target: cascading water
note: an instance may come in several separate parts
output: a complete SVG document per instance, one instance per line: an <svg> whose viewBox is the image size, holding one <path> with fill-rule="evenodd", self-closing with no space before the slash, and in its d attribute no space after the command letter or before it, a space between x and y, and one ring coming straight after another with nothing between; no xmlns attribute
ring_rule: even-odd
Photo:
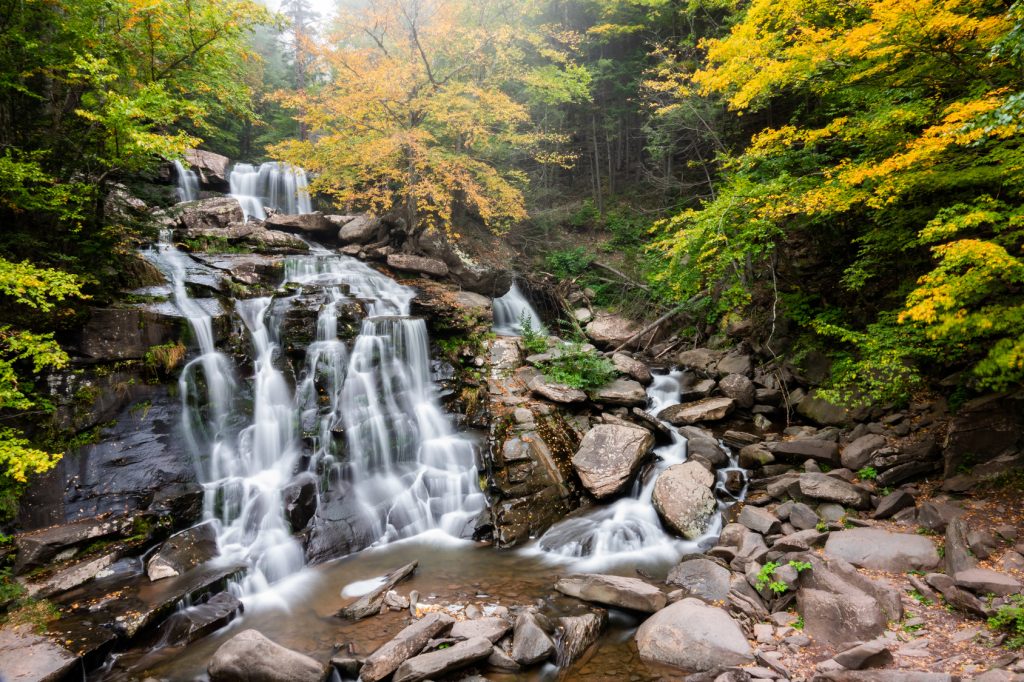
<svg viewBox="0 0 1024 682"><path fill-rule="evenodd" d="M177 194L179 202L188 202L197 200L199 197L199 180L197 174L192 170L187 168L179 161L175 161L174 165L176 173L177 190Z"/></svg>
<svg viewBox="0 0 1024 682"><path fill-rule="evenodd" d="M494 299L493 303L494 325L494 332L499 335L506 336L516 336L522 333L522 321L528 318L533 331L543 331L545 326L518 286L514 281L511 288L504 296Z"/></svg>
<svg viewBox="0 0 1024 682"><path fill-rule="evenodd" d="M722 527L722 511L743 497L743 493L734 496L725 489L724 482L730 471L741 471L735 457L725 448L729 458L729 466L718 470L716 485L719 501L719 508L704 536L692 541L682 540L666 532L652 503L653 490L658 475L670 466L687 461L687 439L666 422L672 441L655 449L656 463L635 482L631 494L610 504L596 507L586 514L565 519L552 526L537 542L537 547L549 556L569 560L582 570L602 571L620 565L655 565L675 561L682 554L701 551L718 536ZM675 371L668 374L656 374L647 392L650 403L648 409L653 414L679 403L682 372Z"/></svg>
<svg viewBox="0 0 1024 682"><path fill-rule="evenodd" d="M311 213L312 209L306 173L302 168L276 162L262 163L258 168L250 164L240 163L235 165L229 176L230 194L240 202L246 220L251 218L263 220L267 217L265 208L269 207L290 215Z"/></svg>

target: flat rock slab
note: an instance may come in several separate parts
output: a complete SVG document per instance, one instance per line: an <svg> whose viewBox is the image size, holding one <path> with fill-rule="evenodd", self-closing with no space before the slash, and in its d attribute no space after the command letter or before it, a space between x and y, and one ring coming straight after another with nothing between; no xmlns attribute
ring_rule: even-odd
<svg viewBox="0 0 1024 682"><path fill-rule="evenodd" d="M789 441L783 441L769 444L768 449L779 462L801 464L808 459L831 466L838 466L840 462L840 453L838 444L828 440L808 438Z"/></svg>
<svg viewBox="0 0 1024 682"><path fill-rule="evenodd" d="M360 678L366 682L379 682L395 672L406 660L419 654L430 640L450 630L455 622L451 616L443 613L430 613L402 630L391 640L379 648L367 658L360 672Z"/></svg>
<svg viewBox="0 0 1024 682"><path fill-rule="evenodd" d="M5 627L0 630L0 669L5 682L39 682L69 678L72 672L80 668L79 657L46 637L34 633L31 626Z"/></svg>
<svg viewBox="0 0 1024 682"><path fill-rule="evenodd" d="M437 277L443 277L449 274L449 269L447 264L440 260L426 257L404 254L391 254L387 256L387 262L388 266L396 270L430 275Z"/></svg>
<svg viewBox="0 0 1024 682"><path fill-rule="evenodd" d="M833 660L849 670L856 670L886 666L893 661L893 657L884 639L876 639L847 649L837 654Z"/></svg>
<svg viewBox="0 0 1024 682"><path fill-rule="evenodd" d="M487 638L479 637L457 643L447 648L420 655L405 661L394 674L393 682L417 682L428 679L434 679L471 664L487 659L492 653L493 645Z"/></svg>
<svg viewBox="0 0 1024 682"><path fill-rule="evenodd" d="M228 592L221 592L211 598L205 603L176 612L161 627L161 639L172 644L189 644L229 624L244 608L241 602Z"/></svg>
<svg viewBox="0 0 1024 682"><path fill-rule="evenodd" d="M534 665L550 658L556 651L554 643L533 613L523 612L517 617L514 628L511 657L517 664L525 666Z"/></svg>
<svg viewBox="0 0 1024 682"><path fill-rule="evenodd" d="M742 665L754 662L753 652L738 623L723 609L710 606L696 599L688 598L669 606L656 613L641 625L635 636L640 656L645 660L673 666L689 672L702 672L723 666Z"/></svg>
<svg viewBox="0 0 1024 682"><path fill-rule="evenodd" d="M358 620L379 613L381 605L387 592L393 589L397 584L411 575L416 569L418 562L412 562L387 574L382 584L367 594L361 597L354 603L339 610L337 614L340 617L353 620Z"/></svg>
<svg viewBox="0 0 1024 682"><path fill-rule="evenodd" d="M668 584L682 588L686 596L699 598L707 602L725 601L729 594L731 573L729 569L716 562L706 558L695 558L683 561L672 569L665 580Z"/></svg>
<svg viewBox="0 0 1024 682"><path fill-rule="evenodd" d="M857 509L867 509L870 505L870 494L865 490L836 477L818 473L804 473L799 476L799 489L802 494L812 499L830 502Z"/></svg>
<svg viewBox="0 0 1024 682"><path fill-rule="evenodd" d="M612 405L618 405L630 407L644 407L647 402L647 396L643 387L637 380L619 378L591 392L590 397L594 402Z"/></svg>
<svg viewBox="0 0 1024 682"><path fill-rule="evenodd" d="M218 648L211 659L208 670L211 682L240 682L244 680L273 680L277 682L321 682L326 675L325 666L310 657L286 648L274 642L255 630L250 629L242 632L228 640Z"/></svg>
<svg viewBox="0 0 1024 682"><path fill-rule="evenodd" d="M654 445L654 436L646 429L621 425L604 424L595 426L585 434L576 453L572 459L572 463L586 488L598 499L619 493L631 480L643 459Z"/></svg>
<svg viewBox="0 0 1024 682"><path fill-rule="evenodd" d="M1024 586L1017 580L1006 574L993 570L981 568L971 568L956 573L953 578L957 586L982 595L994 594L998 596L1005 596L1019 593Z"/></svg>
<svg viewBox="0 0 1024 682"><path fill-rule="evenodd" d="M636 578L596 574L581 574L563 577L554 585L557 591L576 598L609 606L649 613L653 613L665 607L667 603L667 596L656 587Z"/></svg>
<svg viewBox="0 0 1024 682"><path fill-rule="evenodd" d="M478 637L485 637L493 643L503 638L512 628L511 623L501 617L486 617L455 622L452 628L450 636L457 639L472 639Z"/></svg>
<svg viewBox="0 0 1024 682"><path fill-rule="evenodd" d="M826 543L824 552L828 555L839 557L858 567L901 573L916 570L930 571L939 565L940 558L933 542L927 537L915 534L895 533L875 528L858 528L831 533Z"/></svg>
<svg viewBox="0 0 1024 682"><path fill-rule="evenodd" d="M586 393L581 390L573 388L569 386L546 381L542 376L538 376L529 382L529 387L532 392L538 396L557 403L567 404L584 402L588 399Z"/></svg>
<svg viewBox="0 0 1024 682"><path fill-rule="evenodd" d="M676 426L695 424L700 422L717 421L726 418L734 409L737 403L732 398L724 397L713 397L668 407L657 414L659 418Z"/></svg>

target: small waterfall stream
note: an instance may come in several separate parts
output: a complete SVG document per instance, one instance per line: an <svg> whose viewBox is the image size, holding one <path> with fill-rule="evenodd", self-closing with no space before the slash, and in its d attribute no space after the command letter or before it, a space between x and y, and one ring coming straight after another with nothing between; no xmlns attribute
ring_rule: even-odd
<svg viewBox="0 0 1024 682"><path fill-rule="evenodd" d="M239 163L234 166L229 177L230 193L240 202L246 220L252 218L260 220L267 219L266 207L291 215L312 213L312 208L306 173L304 169L277 162L266 162L257 167L250 164Z"/></svg>
<svg viewBox="0 0 1024 682"><path fill-rule="evenodd" d="M531 326L534 331L541 331L545 328L539 316L522 292L517 283L513 282L511 288L504 296L494 299L493 303L494 325L494 333L503 336L516 336L522 333L522 322L525 318L530 321Z"/></svg>
<svg viewBox="0 0 1024 682"><path fill-rule="evenodd" d="M199 179L197 174L190 169L186 168L182 162L177 160L173 162L176 172L177 194L179 202L188 202L197 200L199 197Z"/></svg>

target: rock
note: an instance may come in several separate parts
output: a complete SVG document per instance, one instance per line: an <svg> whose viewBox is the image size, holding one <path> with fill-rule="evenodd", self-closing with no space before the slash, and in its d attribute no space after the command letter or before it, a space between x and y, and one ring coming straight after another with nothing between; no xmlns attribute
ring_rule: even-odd
<svg viewBox="0 0 1024 682"><path fill-rule="evenodd" d="M595 317L585 328L586 335L596 344L607 347L618 348L631 339L634 335L643 330L643 326L639 323L619 315L610 313L598 312ZM653 332L634 340L630 344L635 347L643 345L655 334Z"/></svg>
<svg viewBox="0 0 1024 682"><path fill-rule="evenodd" d="M819 439L807 438L795 439L797 440L775 442L768 445L768 449L778 461L795 464L801 464L809 458L816 462L835 467L840 465L840 455L838 445L834 442Z"/></svg>
<svg viewBox="0 0 1024 682"><path fill-rule="evenodd" d="M413 657L402 663L393 676L393 682L419 682L420 680L435 679L459 669L488 658L492 654L493 644L483 636L456 643L449 647Z"/></svg>
<svg viewBox="0 0 1024 682"><path fill-rule="evenodd" d="M655 614L643 623L637 631L635 637L640 656L645 660L672 666L691 672L702 672L722 666L753 664L753 653L739 625L722 609L707 605L697 599L687 598L669 606Z"/></svg>
<svg viewBox="0 0 1024 682"><path fill-rule="evenodd" d="M699 598L706 602L723 602L728 598L731 574L728 568L710 559L702 557L685 560L670 570L665 583L682 588L685 596Z"/></svg>
<svg viewBox="0 0 1024 682"><path fill-rule="evenodd" d="M955 517L947 526L945 536L944 557L945 571L947 575L952 576L975 567L977 562L972 553L967 542L968 527L963 517Z"/></svg>
<svg viewBox="0 0 1024 682"><path fill-rule="evenodd" d="M683 367L691 368L705 374L714 372L719 361L724 357L724 353L705 348L698 348L682 352L677 355L677 364Z"/></svg>
<svg viewBox="0 0 1024 682"><path fill-rule="evenodd" d="M375 240L383 230L383 225L378 218L367 215L359 215L346 222L340 228L337 235L338 241L342 244L366 244Z"/></svg>
<svg viewBox="0 0 1024 682"><path fill-rule="evenodd" d="M866 668L876 668L883 667L893 662L893 657L884 639L876 639L845 650L835 656L833 660L849 670L860 670Z"/></svg>
<svg viewBox="0 0 1024 682"><path fill-rule="evenodd" d="M738 350L734 350L729 352L717 362L716 368L719 373L725 375L737 374L747 376L753 371L753 360L751 356Z"/></svg>
<svg viewBox="0 0 1024 682"><path fill-rule="evenodd" d="M794 503L789 512L789 521L797 530L804 530L815 529L820 521L818 514L806 504L802 503Z"/></svg>
<svg viewBox="0 0 1024 682"><path fill-rule="evenodd" d="M227 592L221 592L211 597L207 602L181 610L172 615L161 627L161 640L173 645L188 644L200 639L225 626L237 617L243 611L243 605L236 597Z"/></svg>
<svg viewBox="0 0 1024 682"><path fill-rule="evenodd" d="M826 554L840 557L857 567L901 573L914 570L930 570L938 566L940 559L933 542L926 537L914 534L896 533L874 528L857 528L831 533L825 547Z"/></svg>
<svg viewBox="0 0 1024 682"><path fill-rule="evenodd" d="M840 479L825 474L813 473L804 473L799 478L800 493L812 499L833 502L857 509L867 509L870 505L870 494L865 490Z"/></svg>
<svg viewBox="0 0 1024 682"><path fill-rule="evenodd" d="M739 466L745 469L755 469L773 463L775 460L774 456L763 442L751 445L747 445L740 449L739 454Z"/></svg>
<svg viewBox="0 0 1024 682"><path fill-rule="evenodd" d="M844 448L841 455L842 466L853 471L858 471L867 464L878 450L886 446L886 439L880 435L868 434L858 438Z"/></svg>
<svg viewBox="0 0 1024 682"><path fill-rule="evenodd" d="M742 374L729 374L720 380L718 384L719 390L727 397L734 399L739 407L748 409L754 405L754 386L752 381Z"/></svg>
<svg viewBox="0 0 1024 682"><path fill-rule="evenodd" d="M684 381L680 393L680 403L686 403L691 402L709 397L711 393L717 386L717 382L712 379L704 379L691 382Z"/></svg>
<svg viewBox="0 0 1024 682"><path fill-rule="evenodd" d="M901 510L915 507L915 500L912 495L903 490L896 490L881 499L872 517L876 519L886 519L891 517Z"/></svg>
<svg viewBox="0 0 1024 682"><path fill-rule="evenodd" d="M245 223L244 217L241 205L238 200L232 197L214 197L182 205L180 209L179 222L184 228L193 230L202 229L223 229L228 227L233 223Z"/></svg>
<svg viewBox="0 0 1024 682"><path fill-rule="evenodd" d="M982 618L986 618L990 615L984 604L973 594L956 586L954 579L947 575L939 573L932 573L925 576L926 583L941 593L946 603L962 611L973 614Z"/></svg>
<svg viewBox="0 0 1024 682"><path fill-rule="evenodd" d="M1019 593L1024 587L1019 581L1006 574L993 570L981 568L971 568L966 570L956 572L953 577L957 586L971 591L983 596L994 594L998 596L1005 596Z"/></svg>
<svg viewBox="0 0 1024 682"><path fill-rule="evenodd" d="M812 393L799 402L796 409L797 413L811 421L822 426L840 426L849 422L850 418L848 410L817 397Z"/></svg>
<svg viewBox="0 0 1024 682"><path fill-rule="evenodd" d="M494 643L503 638L511 629L511 624L503 618L497 617L485 617L455 622L451 632L451 637L461 639L471 639L477 637L483 637Z"/></svg>
<svg viewBox="0 0 1024 682"><path fill-rule="evenodd" d="M974 556L981 560L985 560L990 558L1000 545L1000 539L986 529L972 528L967 533L966 538L968 545Z"/></svg>
<svg viewBox="0 0 1024 682"><path fill-rule="evenodd" d="M217 191L223 191L229 188L228 170L231 160L225 156L204 150L190 149L185 151L185 162L198 174L202 188Z"/></svg>
<svg viewBox="0 0 1024 682"><path fill-rule="evenodd" d="M603 610L598 613L588 613L581 616L570 616L559 618L558 621L562 635L558 638L556 656L556 664L558 668L563 669L568 668L573 662L581 657L598 639L607 619L607 613Z"/></svg>
<svg viewBox="0 0 1024 682"><path fill-rule="evenodd" d="M677 426L692 424L708 421L717 421L723 419L733 411L736 403L732 398L720 397L699 400L694 402L684 403L668 407L658 413L658 418Z"/></svg>
<svg viewBox="0 0 1024 682"><path fill-rule="evenodd" d="M320 212L291 215L283 213L273 213L263 222L268 229L281 231L320 240L333 240L338 232L334 223L328 219Z"/></svg>
<svg viewBox="0 0 1024 682"><path fill-rule="evenodd" d="M535 614L527 611L520 613L515 622L511 658L519 665L528 666L536 664L548 659L555 653L555 646L552 640L539 623Z"/></svg>
<svg viewBox="0 0 1024 682"><path fill-rule="evenodd" d="M29 623L16 628L9 624L0 629L0 660L5 682L46 682L75 679L76 674L81 677L83 664L81 658L56 642L49 636L35 633Z"/></svg>
<svg viewBox="0 0 1024 682"><path fill-rule="evenodd" d="M352 620L358 620L380 612L380 607L387 593L394 588L397 584L411 575L419 563L415 561L386 574L383 583L367 594L362 596L354 603L339 610L337 616Z"/></svg>
<svg viewBox="0 0 1024 682"><path fill-rule="evenodd" d="M387 256L387 265L396 270L403 272L410 272L429 275L436 277L443 277L448 275L449 271L448 267L443 261L427 257L404 254L391 254Z"/></svg>
<svg viewBox="0 0 1024 682"><path fill-rule="evenodd" d="M612 405L620 405L630 407L644 407L647 402L647 396L643 387L639 382L629 379L619 378L591 392L590 397L592 401Z"/></svg>
<svg viewBox="0 0 1024 682"><path fill-rule="evenodd" d="M395 637L367 657L358 677L365 682L379 682L395 672L406 660L419 654L430 640L444 634L453 628L454 619L445 613L430 613L401 630Z"/></svg>
<svg viewBox="0 0 1024 682"><path fill-rule="evenodd" d="M568 386L547 381L543 377L539 375L530 381L529 388L537 395L550 401L565 404L584 402L587 400L587 395L583 391Z"/></svg>
<svg viewBox="0 0 1024 682"><path fill-rule="evenodd" d="M587 308L578 308L573 311L573 317L580 325L585 325L593 319L593 314L591 310Z"/></svg>
<svg viewBox="0 0 1024 682"><path fill-rule="evenodd" d="M729 461L728 456L712 432L695 426L685 426L680 428L678 432L686 438L686 449L688 457L699 456L705 458L713 467L718 468L727 466Z"/></svg>
<svg viewBox="0 0 1024 682"><path fill-rule="evenodd" d="M614 353L611 359L612 363L618 371L632 378L644 386L649 385L653 380L653 376L649 368L645 364L622 353Z"/></svg>
<svg viewBox="0 0 1024 682"><path fill-rule="evenodd" d="M277 682L321 682L326 676L325 666L309 657L276 644L257 631L249 629L235 635L216 650L208 667L208 672L211 682L250 682L254 680L273 680Z"/></svg>
<svg viewBox="0 0 1024 682"><path fill-rule="evenodd" d="M29 569L44 567L56 557L68 553L84 544L111 537L125 534L132 528L133 520L130 516L107 518L91 518L15 536L15 545L17 549L17 557L14 568L16 574L24 572Z"/></svg>
<svg viewBox="0 0 1024 682"><path fill-rule="evenodd" d="M941 533L945 532L949 523L955 518L965 513L963 508L950 503L938 500L923 500L919 506L917 516L917 523L927 529Z"/></svg>
<svg viewBox="0 0 1024 682"><path fill-rule="evenodd" d="M456 305L462 308L481 311L488 310L492 307L492 300L486 296L469 291L459 291L454 296Z"/></svg>
<svg viewBox="0 0 1024 682"><path fill-rule="evenodd" d="M950 423L943 446L943 478L951 478L957 474L961 466L969 462L975 466L990 461L1013 449L1020 450L1024 441L1024 393L1019 391L1011 395L994 394L971 400L962 406Z"/></svg>
<svg viewBox="0 0 1024 682"><path fill-rule="evenodd" d="M695 461L671 466L660 474L655 484L652 499L654 505L660 516L669 528L690 540L695 540L705 533L716 508L716 501L711 489L714 484L714 475Z"/></svg>
<svg viewBox="0 0 1024 682"><path fill-rule="evenodd" d="M944 673L907 670L850 671L845 670L820 671L814 679L824 682L959 682L960 677Z"/></svg>
<svg viewBox="0 0 1024 682"><path fill-rule="evenodd" d="M146 564L147 575L152 582L158 580L179 575L217 556L218 552L216 532L212 522L206 522L169 537L151 557Z"/></svg>
<svg viewBox="0 0 1024 682"><path fill-rule="evenodd" d="M602 424L594 427L585 434L576 453L572 459L572 463L586 488L599 499L619 493L631 480L643 459L654 445L654 437L645 429L620 425Z"/></svg>
<svg viewBox="0 0 1024 682"><path fill-rule="evenodd" d="M778 532L781 526L781 521L772 513L762 508L748 505L744 505L737 519L739 523L756 532L766 535L774 534Z"/></svg>
<svg viewBox="0 0 1024 682"><path fill-rule="evenodd" d="M605 605L649 613L655 612L665 607L668 598L658 588L638 579L609 575L587 574L565 576L555 583L555 589L564 594L580 599Z"/></svg>
<svg viewBox="0 0 1024 682"><path fill-rule="evenodd" d="M293 532L300 532L305 528L316 513L318 501L317 496L317 481L315 475L310 472L302 472L283 488L281 494L285 509L285 515L288 520Z"/></svg>

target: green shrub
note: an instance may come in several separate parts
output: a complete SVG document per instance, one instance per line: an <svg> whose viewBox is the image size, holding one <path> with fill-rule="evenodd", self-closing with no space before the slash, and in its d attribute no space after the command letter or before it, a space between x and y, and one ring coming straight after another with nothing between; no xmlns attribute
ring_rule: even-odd
<svg viewBox="0 0 1024 682"><path fill-rule="evenodd" d="M865 481L877 479L878 475L877 471L874 467L866 466L857 471L857 475L860 479Z"/></svg>
<svg viewBox="0 0 1024 682"><path fill-rule="evenodd" d="M1005 631L1009 635L1004 643L1007 648L1018 649L1024 647L1024 595L1017 594L1010 597L1011 603L1000 606L994 615L989 618L987 622L990 629Z"/></svg>
<svg viewBox="0 0 1024 682"><path fill-rule="evenodd" d="M562 345L556 357L541 364L541 371L549 380L581 390L590 390L598 388L610 382L617 376L617 372L610 361L597 353L585 351L580 343Z"/></svg>
<svg viewBox="0 0 1024 682"><path fill-rule="evenodd" d="M532 355L546 352L548 348L547 336L543 332L543 330L535 330L530 317L525 311L520 318L521 336L524 345L528 353Z"/></svg>
<svg viewBox="0 0 1024 682"><path fill-rule="evenodd" d="M585 272L594 259L583 246L577 248L554 251L548 254L546 258L547 266L555 276L565 279L575 277Z"/></svg>

